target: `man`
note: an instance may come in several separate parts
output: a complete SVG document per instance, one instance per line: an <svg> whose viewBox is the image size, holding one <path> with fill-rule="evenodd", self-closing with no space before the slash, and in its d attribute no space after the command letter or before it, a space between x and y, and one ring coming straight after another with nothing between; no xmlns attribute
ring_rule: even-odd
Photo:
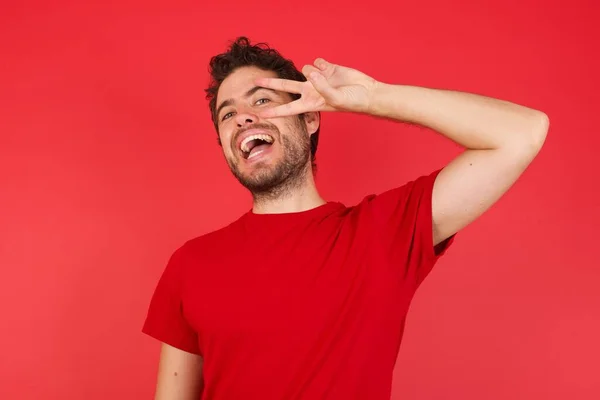
<svg viewBox="0 0 600 400"><path fill-rule="evenodd" d="M509 189L535 157L544 143L549 123L544 113L508 102L465 93L383 83L357 70L319 58L300 72L276 51L261 44L252 46L246 38L238 38L226 52L211 59L212 82L206 93L224 156L235 177L253 194L253 208L228 226L186 242L172 254L153 296L143 331L162 342L155 399L345 399L390 399L393 372L409 304L420 284L452 242L455 234L481 215ZM369 195L352 207L321 198L313 177L321 114L325 111L360 113L429 127L467 149L444 168L378 195Z"/></svg>

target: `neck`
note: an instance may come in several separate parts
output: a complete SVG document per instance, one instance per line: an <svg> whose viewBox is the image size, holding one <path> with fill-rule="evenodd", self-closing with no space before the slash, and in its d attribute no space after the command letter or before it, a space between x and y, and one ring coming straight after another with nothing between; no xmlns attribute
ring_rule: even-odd
<svg viewBox="0 0 600 400"><path fill-rule="evenodd" d="M317 190L316 185L312 171L309 170L302 180L295 185L282 188L282 190L276 190L267 194L253 195L253 213L258 214L268 214L289 213L305 211L318 207L326 203Z"/></svg>

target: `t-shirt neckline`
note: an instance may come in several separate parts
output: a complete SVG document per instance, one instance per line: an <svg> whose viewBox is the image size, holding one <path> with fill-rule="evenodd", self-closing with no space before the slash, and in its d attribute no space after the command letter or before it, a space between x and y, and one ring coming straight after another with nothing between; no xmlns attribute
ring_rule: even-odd
<svg viewBox="0 0 600 400"><path fill-rule="evenodd" d="M331 213L335 211L344 209L345 207L342 203L335 201L330 201L310 209L300 211L281 213L256 213L250 208L245 214L245 219L251 222L270 222L285 223L300 220L317 218Z"/></svg>

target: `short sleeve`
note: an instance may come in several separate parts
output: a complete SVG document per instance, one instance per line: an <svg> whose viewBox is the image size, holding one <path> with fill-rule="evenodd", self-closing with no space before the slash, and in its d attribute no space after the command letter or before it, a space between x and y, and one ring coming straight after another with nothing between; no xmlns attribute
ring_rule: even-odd
<svg viewBox="0 0 600 400"><path fill-rule="evenodd" d="M417 286L421 284L439 259L453 243L455 235L434 246L433 241L432 195L435 179L441 170L437 170L430 174L422 176L404 185L379 194L366 197L362 205L369 219L373 221L376 238L388 259L403 269L402 273L405 279L409 280Z"/></svg>
<svg viewBox="0 0 600 400"><path fill-rule="evenodd" d="M175 251L169 260L159 280L151 299L146 318L143 326L142 332L160 341L182 350L192 353L200 354L196 332L192 328L183 315L183 309L181 291L185 262L184 247Z"/></svg>

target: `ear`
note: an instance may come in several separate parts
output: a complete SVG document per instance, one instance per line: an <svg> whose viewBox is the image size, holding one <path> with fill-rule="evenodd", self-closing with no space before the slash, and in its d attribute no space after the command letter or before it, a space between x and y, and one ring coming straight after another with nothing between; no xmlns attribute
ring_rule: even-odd
<svg viewBox="0 0 600 400"><path fill-rule="evenodd" d="M308 132L310 136L311 135L317 131L320 125L320 113L318 112L308 112L304 114L304 122L306 126Z"/></svg>

